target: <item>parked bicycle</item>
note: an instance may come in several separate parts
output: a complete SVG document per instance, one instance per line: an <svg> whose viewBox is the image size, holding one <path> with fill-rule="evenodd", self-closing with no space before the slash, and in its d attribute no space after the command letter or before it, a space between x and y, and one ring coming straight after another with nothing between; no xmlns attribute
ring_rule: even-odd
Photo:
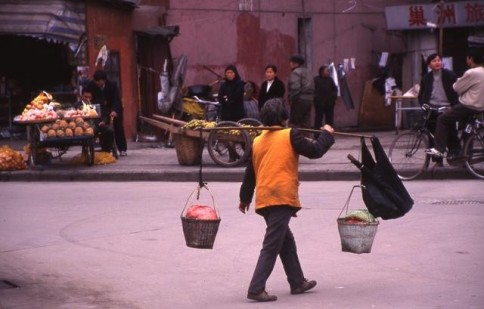
<svg viewBox="0 0 484 309"><path fill-rule="evenodd" d="M443 108L435 108L425 104L422 108L423 112L423 121L421 125L408 132L401 133L394 139L390 147L388 156L399 177L403 180L411 180L416 178L428 169L431 157L426 151L433 143L434 135L428 130L427 126L430 115L434 111L440 112ZM484 180L484 128L483 113L476 113L468 119L463 127L464 129L459 131L459 141L462 148L460 155L446 158L448 164L452 166L460 166L464 165L473 175Z"/></svg>

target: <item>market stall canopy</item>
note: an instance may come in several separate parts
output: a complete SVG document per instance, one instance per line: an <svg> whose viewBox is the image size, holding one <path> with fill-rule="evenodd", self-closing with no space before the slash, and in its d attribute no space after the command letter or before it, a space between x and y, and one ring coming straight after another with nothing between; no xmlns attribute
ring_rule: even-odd
<svg viewBox="0 0 484 309"><path fill-rule="evenodd" d="M42 0L0 0L0 34L23 35L58 43L67 43L72 50L76 50L85 31L85 2L81 1L53 0L46 1Z"/></svg>

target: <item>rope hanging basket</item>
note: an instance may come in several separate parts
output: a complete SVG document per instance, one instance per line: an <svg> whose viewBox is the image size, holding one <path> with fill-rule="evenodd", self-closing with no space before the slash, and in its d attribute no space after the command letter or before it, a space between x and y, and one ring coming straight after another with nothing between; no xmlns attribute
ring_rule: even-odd
<svg viewBox="0 0 484 309"><path fill-rule="evenodd" d="M186 244L189 247L203 249L212 249L214 245L215 240L221 220L212 194L206 185L204 184L196 188L189 197L181 215L182 226ZM198 205L194 204L194 199L199 200L200 192L201 189L206 189L211 197L212 206Z"/></svg>

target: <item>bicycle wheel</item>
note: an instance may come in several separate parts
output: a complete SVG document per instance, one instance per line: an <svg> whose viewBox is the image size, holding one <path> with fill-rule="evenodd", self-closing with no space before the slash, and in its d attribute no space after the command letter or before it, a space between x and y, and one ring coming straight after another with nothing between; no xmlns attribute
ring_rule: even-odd
<svg viewBox="0 0 484 309"><path fill-rule="evenodd" d="M388 157L400 179L405 180L411 180L416 178L429 166L430 157L424 152L429 146L428 137L424 134L417 132L407 132L397 136L391 144Z"/></svg>
<svg viewBox="0 0 484 309"><path fill-rule="evenodd" d="M467 140L464 149L464 154L466 159L465 163L467 168L472 174L481 179L484 179L484 129L479 129L476 133L471 135Z"/></svg>
<svg viewBox="0 0 484 309"><path fill-rule="evenodd" d="M251 138L247 132L243 130L237 130L237 132L228 132L224 130L212 130L209 135L207 143L208 152L215 163L224 167L231 167L239 165L245 162L249 154L251 146ZM227 121L222 121L215 126L218 127L236 127L240 125L235 122ZM237 133L239 134L232 134Z"/></svg>

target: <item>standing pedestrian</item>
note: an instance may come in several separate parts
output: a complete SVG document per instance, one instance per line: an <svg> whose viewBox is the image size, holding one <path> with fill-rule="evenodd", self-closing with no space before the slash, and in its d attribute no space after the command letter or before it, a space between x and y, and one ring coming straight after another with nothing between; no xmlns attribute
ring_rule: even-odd
<svg viewBox="0 0 484 309"><path fill-rule="evenodd" d="M238 72L236 67L233 65L228 65L225 70L225 81L221 85L218 94L218 100L221 105L221 120L228 121L237 121L243 118L245 114L244 105L244 86L245 84L242 80Z"/></svg>
<svg viewBox="0 0 484 309"><path fill-rule="evenodd" d="M289 127L313 128L310 117L314 99L314 81L308 69L303 66L305 62L304 57L297 55L290 56L290 63L291 72L288 81L288 98L290 107L289 122Z"/></svg>
<svg viewBox="0 0 484 309"><path fill-rule="evenodd" d="M334 124L334 108L337 96L338 89L334 81L330 76L329 68L324 65L319 68L318 75L314 78L315 92L314 99L315 115L314 128L316 129L320 128L322 124L324 118L324 123L333 126Z"/></svg>
<svg viewBox="0 0 484 309"><path fill-rule="evenodd" d="M265 67L264 75L265 73L265 81L261 84L259 97L258 101L259 105L259 110L261 110L266 101L273 98L283 98L285 94L285 86L283 82L277 77L277 68L274 64L270 64Z"/></svg>
<svg viewBox="0 0 484 309"><path fill-rule="evenodd" d="M266 292L266 283L273 270L278 256L281 260L290 286L291 294L300 294L315 287L317 281L305 279L298 256L294 237L289 225L290 220L301 208L298 193L298 170L299 154L311 158L320 158L328 151L334 142L332 126L325 125L321 134L316 140L307 139L298 129L286 128L288 118L286 109L281 99L271 99L265 103L260 115L263 124L277 130L265 130L253 142L252 150L241 187L239 209L243 214L248 210L255 190L256 194L255 205L255 212L264 217L267 227L259 257L248 291L247 298L258 301L276 301L277 297Z"/></svg>
<svg viewBox="0 0 484 309"><path fill-rule="evenodd" d="M113 82L107 80L107 76L105 72L101 70L97 70L93 76L93 80L87 86L92 92L93 97L92 102L95 104L100 104L101 110L101 116L105 124L107 125L111 124L111 119L113 119L113 127L116 144L120 154L120 156L127 156L127 142L125 136L123 124L123 108L119 93L118 86Z"/></svg>

